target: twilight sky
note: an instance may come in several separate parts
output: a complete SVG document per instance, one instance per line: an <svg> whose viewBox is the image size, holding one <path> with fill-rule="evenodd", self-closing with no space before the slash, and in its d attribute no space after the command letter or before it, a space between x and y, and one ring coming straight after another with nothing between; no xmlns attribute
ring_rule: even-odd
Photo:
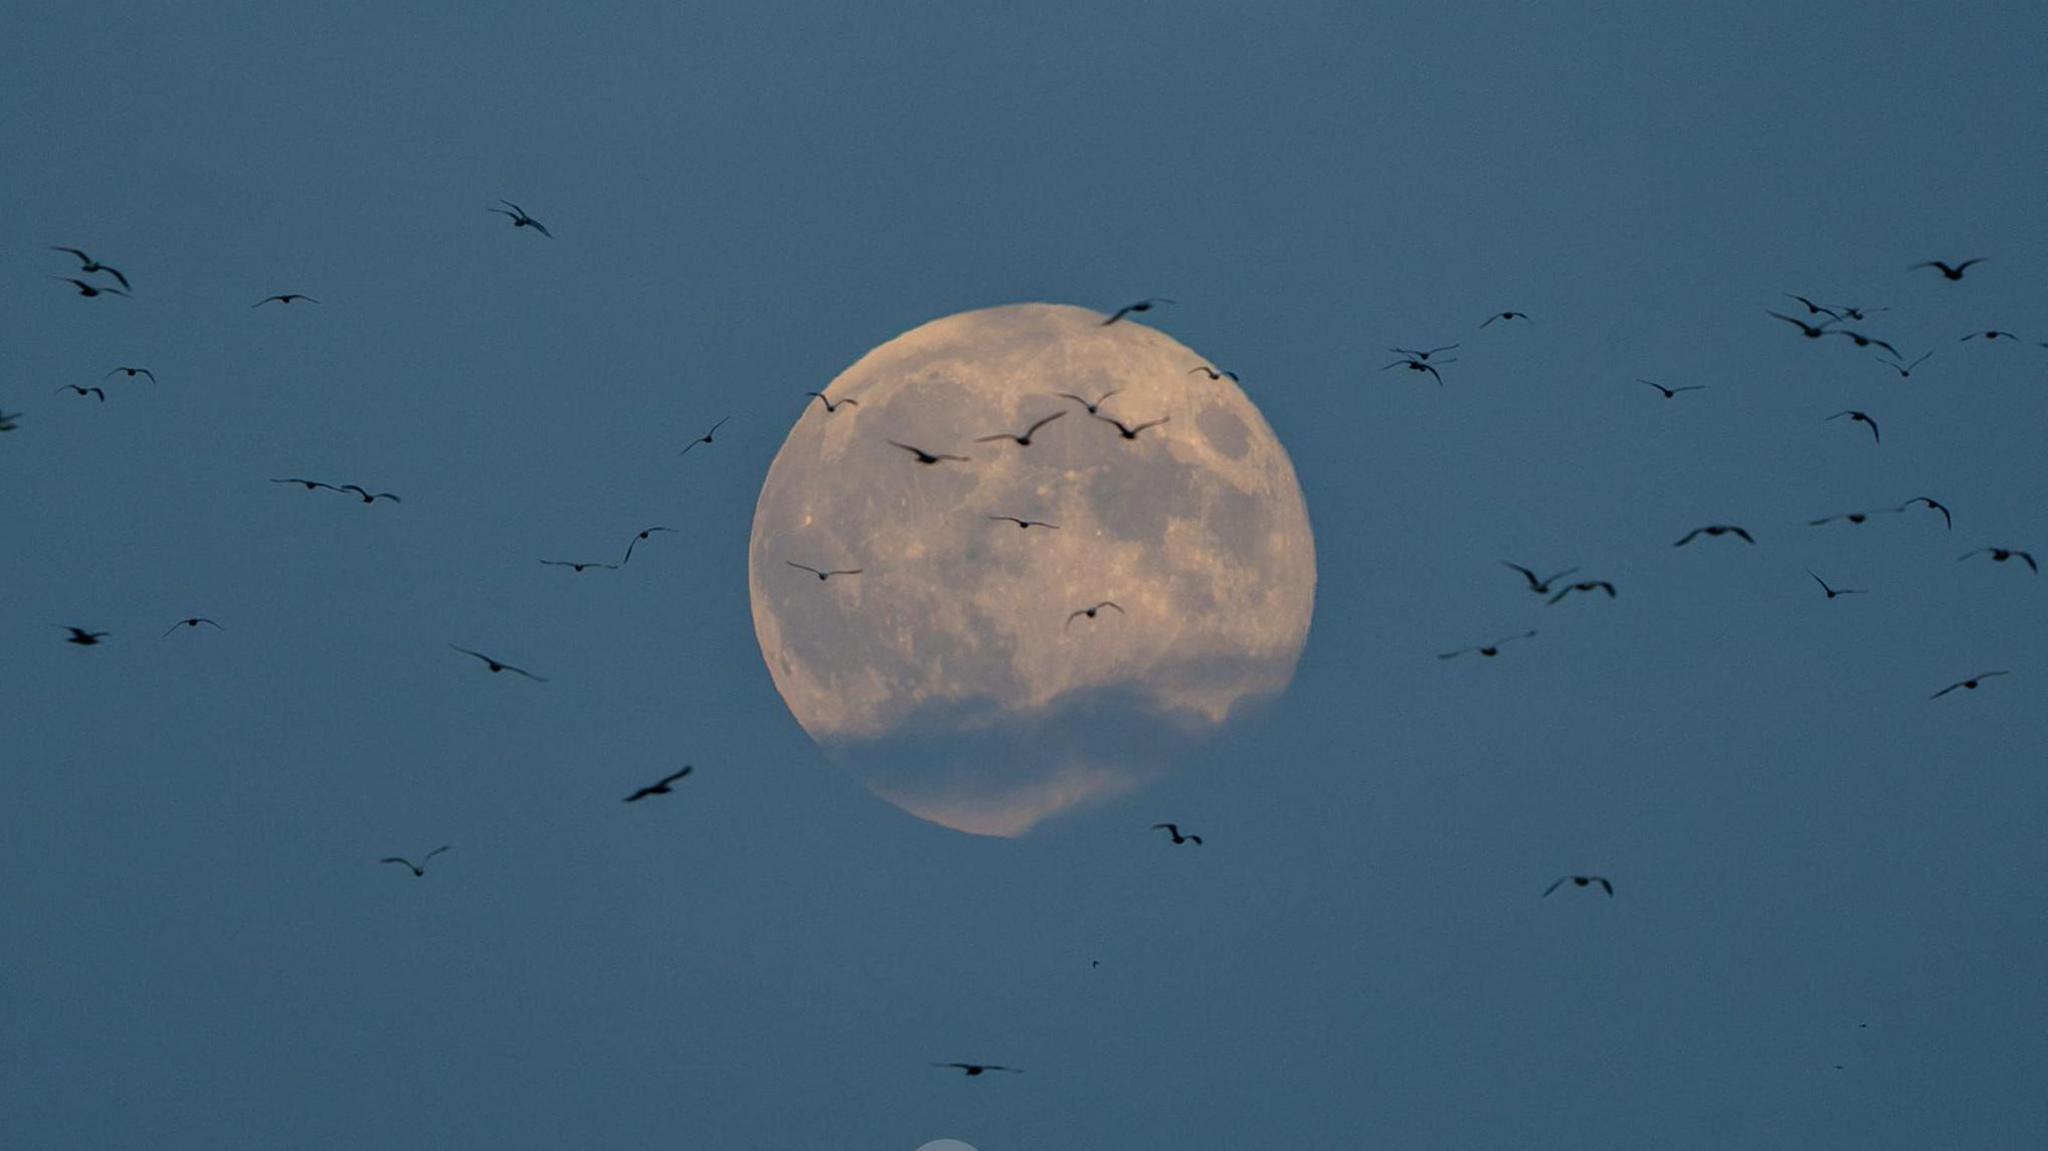
<svg viewBox="0 0 2048 1151"><path fill-rule="evenodd" d="M859 1147L892 1151L951 1136L985 1151L1066 1147L2017 1147L2048 1131L2048 922L2042 581L2017 564L1955 558L1985 544L2047 551L2048 177L2039 149L2048 13L2016 4L793 4L566 8L513 1L473 13L384 4L47 5L8 14L0 63L0 412L24 414L0 440L0 923L0 1144L30 1147ZM1291 692L1147 789L1009 842L965 836L906 817L829 764L775 695L748 615L746 538L763 475L804 400L872 347L940 315L1027 300L1109 309L1152 294L1180 301L1144 318L1242 380L1291 455L1317 536L1317 610ZM1858 327L1928 361L1905 380L1844 338L1800 339L1783 292L1886 310ZM1621 595L1544 605L1500 561L1613 580ZM125 271L136 297L80 299L59 243ZM1383 365L1386 347L1456 343L1443 385ZM537 559L611 559L648 524L667 524L622 571L573 574ZM266 484L291 474L401 493L398 506ZM1806 521L1923 495L1949 505L1848 525ZM1540 891L1561 873L1611 875L1618 895ZM688 762L675 794L626 807L620 796ZM450 843L422 880L375 861ZM1536 627L1495 660L1435 654ZM531 210L553 241L484 211L503 196ZM1011 1063L1026 1074L965 1079L928 1062ZM549 678L491 677L456 642ZM1988 256L1957 284L1910 263ZM1931 702L1935 688L1991 668L2012 674ZM1758 539L1671 542L1721 520ZM1205 835L1180 849L1145 828L1164 819ZM63 623L112 632L93 649L63 644ZM1825 601L1805 569L1867 595ZM1827 415L1867 409L1884 442ZM1635 378L1707 387L1665 401ZM157 637L192 614L226 627ZM726 414L715 445L675 453ZM249 306L290 290L321 304Z"/></svg>

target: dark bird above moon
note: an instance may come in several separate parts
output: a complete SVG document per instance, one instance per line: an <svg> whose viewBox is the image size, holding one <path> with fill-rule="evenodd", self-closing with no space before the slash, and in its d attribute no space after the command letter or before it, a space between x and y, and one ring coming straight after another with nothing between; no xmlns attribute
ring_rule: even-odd
<svg viewBox="0 0 2048 1151"><path fill-rule="evenodd" d="M517 205L501 198L499 203L505 206L488 208L487 211L507 216L514 227L529 227L545 237L552 238L551 232Z"/></svg>
<svg viewBox="0 0 2048 1151"><path fill-rule="evenodd" d="M1035 526L1058 530L1058 525L1044 521L1032 520L1006 515L990 515L986 517L992 521L998 521L1014 523L1021 529L1028 529Z"/></svg>
<svg viewBox="0 0 2048 1151"><path fill-rule="evenodd" d="M1547 897L1569 880L1575 887L1583 888L1597 883L1610 898L1614 895L1613 885L1606 877L1594 875L1570 875L1557 879L1543 891L1543 897Z"/></svg>
<svg viewBox="0 0 2048 1151"><path fill-rule="evenodd" d="M132 379L138 376L147 377L152 384L158 382L150 368L142 367L119 366L109 371L103 378L110 378L118 374L124 374L128 378Z"/></svg>
<svg viewBox="0 0 2048 1151"><path fill-rule="evenodd" d="M1693 530L1674 543L1674 547L1683 547L1699 536L1717 537L1727 534L1733 534L1747 543L1754 544L1754 539L1746 530L1736 525L1722 524L1715 524Z"/></svg>
<svg viewBox="0 0 2048 1151"><path fill-rule="evenodd" d="M910 453L915 457L917 463L927 466L932 466L944 461L969 462L969 457L945 453L931 452L903 442L887 440L890 445Z"/></svg>
<svg viewBox="0 0 2048 1151"><path fill-rule="evenodd" d="M672 784L690 775L694 769L691 765L684 765L681 769L664 777L652 784L641 787L625 798L622 802L633 803L654 795L666 795L672 793Z"/></svg>
<svg viewBox="0 0 2048 1151"><path fill-rule="evenodd" d="M1590 581L1579 581L1564 587L1551 596L1547 603L1554 605L1573 592L1583 592L1604 591L1611 599L1617 596L1616 588L1611 582L1603 580L1594 580Z"/></svg>
<svg viewBox="0 0 2048 1151"><path fill-rule="evenodd" d="M1070 399L1078 403L1091 415L1097 415L1100 407L1108 399L1119 393L1123 389L1112 389L1091 402L1080 396L1069 393L1055 393L1058 397Z"/></svg>
<svg viewBox="0 0 2048 1151"><path fill-rule="evenodd" d="M85 274L104 272L112 276L125 289L131 288L129 281L118 269L95 260L82 250L72 247L52 245L50 249L69 253L77 257L81 262L81 272Z"/></svg>
<svg viewBox="0 0 2048 1151"><path fill-rule="evenodd" d="M1686 385L1673 387L1664 385L1647 379L1638 378L1637 382L1657 389L1666 400L1673 399L1679 393L1706 389L1707 385Z"/></svg>
<svg viewBox="0 0 2048 1151"><path fill-rule="evenodd" d="M1532 592L1539 595L1548 594L1554 582L1581 569L1576 566L1540 579L1533 570L1508 561L1502 561L1503 565L1521 574Z"/></svg>
<svg viewBox="0 0 2048 1151"><path fill-rule="evenodd" d="M1115 426L1123 440L1135 441L1140 433L1147 429L1165 424L1171 417L1162 417L1128 426L1117 418L1093 412L1091 418Z"/></svg>
<svg viewBox="0 0 2048 1151"><path fill-rule="evenodd" d="M1119 309L1108 318L1104 320L1102 326L1107 326L1124 319L1127 315L1145 312L1160 304L1172 304L1177 301L1166 298L1147 298Z"/></svg>
<svg viewBox="0 0 2048 1151"><path fill-rule="evenodd" d="M1530 317L1524 312L1510 310L1492 314L1480 325L1481 329L1497 321L1509 321L1517 319L1529 321Z"/></svg>
<svg viewBox="0 0 2048 1151"><path fill-rule="evenodd" d="M1983 262L1986 258L1970 258L1954 265L1938 260L1925 261L1912 265L1908 270L1931 267L1939 270L1946 280L1959 282L1964 276L1965 271L1973 265Z"/></svg>
<svg viewBox="0 0 2048 1151"><path fill-rule="evenodd" d="M684 455L701 444L706 445L714 443L715 433L727 422L733 417L727 416L719 420L707 431L693 440L677 454Z"/></svg>
<svg viewBox="0 0 2048 1151"><path fill-rule="evenodd" d="M482 661L490 672L495 673L509 671L537 682L548 682L545 678L536 675L522 668L505 663L481 652L450 643L449 646L453 649Z"/></svg>
<svg viewBox="0 0 2048 1151"><path fill-rule="evenodd" d="M1807 573L1824 591L1826 599L1832 600L1840 596L1859 594L1867 594L1866 589L1836 588L1830 585L1821 577L1807 569Z"/></svg>
<svg viewBox="0 0 2048 1151"><path fill-rule="evenodd" d="M396 863L408 867L416 878L423 877L425 873L424 864L435 856L451 849L452 845L443 845L432 850L422 857L418 864L402 857L385 857L378 862L383 863Z"/></svg>
<svg viewBox="0 0 2048 1151"><path fill-rule="evenodd" d="M1002 432L976 438L974 442L980 443L1010 440L1021 446L1030 446L1033 441L1032 437L1044 426L1065 416L1068 411L1062 410L1032 422L1022 433Z"/></svg>
<svg viewBox="0 0 2048 1151"><path fill-rule="evenodd" d="M1853 423L1862 423L1868 426L1873 435L1874 443L1881 443L1881 438L1878 426L1872 417L1865 412L1858 410L1843 410L1826 418L1826 422L1846 417Z"/></svg>
<svg viewBox="0 0 2048 1151"><path fill-rule="evenodd" d="M807 572L817 577L821 582L826 581L834 576L861 575L864 569L820 569L794 561L785 560L785 563L793 568Z"/></svg>
<svg viewBox="0 0 2048 1151"><path fill-rule="evenodd" d="M1947 529L1952 530L1953 524L1950 509L1938 501L1930 497L1921 496L1912 498L1899 506L1895 511L1902 512L1916 504L1922 504L1931 510L1937 511L1943 515L1945 523Z"/></svg>
<svg viewBox="0 0 2048 1151"><path fill-rule="evenodd" d="M836 413L840 407L859 407L858 401L850 398L834 401L822 393L812 391L804 393L809 397L815 398L825 409L828 414Z"/></svg>
<svg viewBox="0 0 2048 1151"><path fill-rule="evenodd" d="M1463 648L1438 654L1438 658L1444 660L1451 659L1474 651L1483 657L1492 658L1498 655L1501 647L1510 641L1534 637L1537 633L1532 629L1527 631L1499 639L1486 644Z"/></svg>
<svg viewBox="0 0 2048 1151"><path fill-rule="evenodd" d="M275 302L286 305L299 301L317 304L321 301L301 293L291 292L270 295L257 302L252 308L261 306L266 303Z"/></svg>
<svg viewBox="0 0 2048 1151"><path fill-rule="evenodd" d="M94 646L100 644L103 638L112 633L104 631L91 631L74 625L55 625L70 633L64 642L80 646Z"/></svg>
<svg viewBox="0 0 2048 1151"><path fill-rule="evenodd" d="M1199 846L1204 842L1199 835L1189 834L1183 834L1176 823L1167 822L1152 825L1151 830L1166 830L1169 834L1171 843L1175 845L1189 843Z"/></svg>
<svg viewBox="0 0 2048 1151"><path fill-rule="evenodd" d="M1209 380L1217 381L1226 377L1234 382L1241 382L1240 378L1235 371L1217 369L1212 365L1204 364L1191 369L1188 374L1204 373Z"/></svg>
<svg viewBox="0 0 2048 1151"><path fill-rule="evenodd" d="M962 1062L951 1062L939 1063L935 1062L930 1065L934 1067L962 1070L967 1077L979 1076L987 1072L999 1072L1022 1073L1022 1069L998 1065L991 1065Z"/></svg>
<svg viewBox="0 0 2048 1151"><path fill-rule="evenodd" d="M2008 670L1997 670L1978 674L1969 678L1955 682L1932 694L1929 699L1937 699L1959 689L1973 691L1979 687L1981 682L1986 679L2009 674Z"/></svg>
<svg viewBox="0 0 2048 1151"><path fill-rule="evenodd" d="M1987 546L1970 551L1959 557L1958 563L1980 554L1989 553L1993 561L2002 563L2015 558L2021 560L2033 573L2038 574L2038 567L2032 553L2022 550Z"/></svg>
<svg viewBox="0 0 2048 1151"><path fill-rule="evenodd" d="M52 277L74 285L81 296L88 298L96 297L102 295L112 295L124 297L129 297L130 293L124 289L105 286L97 286L75 278L58 276Z"/></svg>
<svg viewBox="0 0 2048 1151"><path fill-rule="evenodd" d="M59 387L55 392L61 392L68 389L75 392L82 397L88 395L95 396L101 403L105 402L106 396L104 390L97 386L84 386L73 384L66 384Z"/></svg>
<svg viewBox="0 0 2048 1151"><path fill-rule="evenodd" d="M1067 618L1063 630L1070 629L1074 620L1079 618L1096 619L1100 611L1106 608L1115 610L1119 614L1126 614L1120 606L1114 602L1105 600L1088 607L1074 611Z"/></svg>
<svg viewBox="0 0 2048 1151"><path fill-rule="evenodd" d="M213 619L203 617L188 617L173 624L160 638L164 638L181 628L195 629L202 624L210 626L217 630L226 630Z"/></svg>

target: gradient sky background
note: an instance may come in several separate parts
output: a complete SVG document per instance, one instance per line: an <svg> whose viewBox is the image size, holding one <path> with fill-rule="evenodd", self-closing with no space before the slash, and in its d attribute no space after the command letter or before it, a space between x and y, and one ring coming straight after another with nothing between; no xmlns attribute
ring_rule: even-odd
<svg viewBox="0 0 2048 1151"><path fill-rule="evenodd" d="M458 14L414 5L15 5L0 60L0 410L26 413L0 444L0 773L0 1141L14 1147L902 1147L950 1135L988 1151L1074 1147L2018 1147L2048 1133L2042 581L2015 565L1954 559L1984 543L2047 549L2041 433L2048 425L2048 174L2039 149L2048 14L2021 4L821 4L563 8L516 1ZM1008 843L916 822L830 770L773 693L746 610L745 543L759 481L803 399L871 347L941 314L1028 299L1111 307L1155 293L1181 301L1154 322L1242 378L1292 454L1318 535L1319 608L1292 692L1153 789ZM1763 314L1788 292L1891 309L1868 327L1929 362L1906 381L1841 338L1810 342ZM84 300L47 276L76 270L47 244L77 244L128 272L137 298ZM1544 606L1500 560L1612 578L1621 598ZM1444 386L1379 368L1387 345L1461 341ZM648 523L673 524L622 572L573 577L534 560L608 554ZM375 508L263 482L297 473L402 492ZM1819 529L1805 520L1925 494L1954 508ZM111 380L106 404L51 392L126 362L152 366L160 384ZM699 768L675 796L627 809L619 796L686 761ZM1542 635L1489 662L1434 654L1534 625ZM486 676L451 640L535 669L549 684ZM1614 876L1616 899L1540 889L1579 869ZM1716 519L1747 525L1759 543L1669 544ZM926 1066L953 1058L1016 1064L1027 1074L967 1080ZM483 210L503 195L550 225L552 243ZM450 842L423 881L374 862ZM1143 829L1164 818L1209 837L1178 851ZM2013 675L1931 703L1934 688L1993 667ZM1908 264L1989 256L1959 284ZM1852 405L1877 416L1885 442L1824 416ZM1826 603L1802 569L1873 593ZM1667 404L1633 378L1709 385ZM104 647L66 647L67 623L111 630ZM229 629L156 636L193 613ZM715 447L674 453L727 413ZM249 307L288 289L323 305ZM2028 343L1957 342L1995 325ZM1503 307L1537 322L1475 330Z"/></svg>

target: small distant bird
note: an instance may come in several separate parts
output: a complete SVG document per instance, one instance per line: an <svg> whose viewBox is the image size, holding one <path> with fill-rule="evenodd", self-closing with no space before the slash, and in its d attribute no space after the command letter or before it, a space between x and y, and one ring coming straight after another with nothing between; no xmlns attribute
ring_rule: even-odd
<svg viewBox="0 0 2048 1151"><path fill-rule="evenodd" d="M2034 558L2029 552L2021 550L1986 546L1966 553L1959 558L1958 563L1978 554L1989 553L1993 561L2002 563L2014 558L2022 560L2031 571L2038 575L2038 567Z"/></svg>
<svg viewBox="0 0 2048 1151"><path fill-rule="evenodd" d="M1608 896L1612 897L1614 893L1612 883L1606 878L1601 876L1571 875L1561 877L1544 890L1543 897L1547 897L1568 880L1575 886L1583 888L1595 883L1599 884Z"/></svg>
<svg viewBox="0 0 2048 1151"><path fill-rule="evenodd" d="M136 367L122 366L109 371L104 378L110 378L115 375L122 374L131 379L140 376L147 377L151 383L157 383L156 377L148 367Z"/></svg>
<svg viewBox="0 0 2048 1151"><path fill-rule="evenodd" d="M272 478L269 482L280 484L298 484L303 486L305 490L310 491L321 488L339 491L335 486L324 482L301 478L293 477L291 478Z"/></svg>
<svg viewBox="0 0 2048 1151"><path fill-rule="evenodd" d="M1754 539L1748 532L1739 526L1724 524L1715 524L1693 530L1676 542L1673 546L1680 547L1687 545L1695 538L1703 534L1710 537L1716 537L1726 534L1733 534L1747 543L1754 544Z"/></svg>
<svg viewBox="0 0 2048 1151"><path fill-rule="evenodd" d="M822 393L813 391L804 393L810 397L816 398L824 407L828 414L836 413L840 407L859 407L858 401L850 398L840 400L835 402Z"/></svg>
<svg viewBox="0 0 2048 1151"><path fill-rule="evenodd" d="M1821 305L1805 297L1791 293L1784 293L1787 297L1795 300L1805 307L1809 316L1824 314L1834 319L1839 320L1843 318L1843 314L1829 307Z"/></svg>
<svg viewBox="0 0 2048 1151"><path fill-rule="evenodd" d="M1435 347L1426 350L1422 350L1394 347L1387 350L1397 355L1427 361L1436 353L1460 348L1461 344L1455 344Z"/></svg>
<svg viewBox="0 0 2048 1151"><path fill-rule="evenodd" d="M56 625L70 633L65 642L80 646L94 646L99 644L103 638L112 633L103 631L96 632L70 625Z"/></svg>
<svg viewBox="0 0 2048 1151"><path fill-rule="evenodd" d="M316 304L321 302L302 293L288 292L268 296L257 302L252 308L259 307L266 303L275 301L285 305L298 301L303 301Z"/></svg>
<svg viewBox="0 0 2048 1151"><path fill-rule="evenodd" d="M1836 520L1844 520L1853 525L1860 525L1866 522L1871 515L1898 511L1904 509L1876 509L1871 511L1859 511L1847 513L1836 513L1808 521L1808 526L1822 526Z"/></svg>
<svg viewBox="0 0 2048 1151"><path fill-rule="evenodd" d="M130 283L122 273L117 269L97 261L78 248L52 245L50 249L70 253L81 260L81 273L90 274L104 272L113 276L124 289L131 288Z"/></svg>
<svg viewBox="0 0 2048 1151"><path fill-rule="evenodd" d="M1823 422L1827 422L1847 416L1852 423L1862 423L1867 425L1873 433L1874 443L1881 443L1881 439L1878 426L1868 414L1859 410L1844 410L1828 417Z"/></svg>
<svg viewBox="0 0 2048 1151"><path fill-rule="evenodd" d="M1534 571L1523 566L1506 561L1501 561L1504 565L1522 574L1529 585L1531 591L1538 595L1548 594L1553 582L1579 570L1576 566L1547 577L1539 579Z"/></svg>
<svg viewBox="0 0 2048 1151"><path fill-rule="evenodd" d="M1130 314L1145 312L1160 304L1172 304L1177 301L1165 298L1147 298L1119 309L1107 319L1103 321L1103 326L1111 325L1121 320Z"/></svg>
<svg viewBox="0 0 2048 1151"><path fill-rule="evenodd" d="M1415 357L1407 357L1383 365L1382 371L1404 366L1410 371L1425 372L1432 375L1441 386L1443 381L1437 366ZM1437 362L1443 364L1456 363L1456 357Z"/></svg>
<svg viewBox="0 0 2048 1151"><path fill-rule="evenodd" d="M402 857L385 857L378 862L383 863L396 863L401 864L409 868L417 879L425 874L424 865L426 861L446 851L451 849L452 845L444 845L429 852L416 864Z"/></svg>
<svg viewBox="0 0 2048 1151"><path fill-rule="evenodd" d="M97 386L82 386L74 384L66 384L59 387L55 392L61 392L68 389L75 392L82 397L89 395L95 396L101 403L105 402L106 396L104 390Z"/></svg>
<svg viewBox="0 0 2048 1151"><path fill-rule="evenodd" d="M1537 632L1533 629L1494 641L1488 644L1458 649L1454 651L1439 654L1438 659L1448 660L1469 652L1476 652L1483 657L1490 658L1497 656L1502 645L1515 640L1536 636Z"/></svg>
<svg viewBox="0 0 2048 1151"><path fill-rule="evenodd" d="M675 533L677 529L657 525L639 531L632 540L630 540L621 564L629 563L634 550L638 543L648 540L652 534L663 533Z"/></svg>
<svg viewBox="0 0 2048 1151"><path fill-rule="evenodd" d="M1859 347L1878 347L1897 356L1897 349L1884 340L1853 330L1845 328L1837 328L1832 330L1830 334L1843 336L1849 338Z"/></svg>
<svg viewBox="0 0 2048 1151"><path fill-rule="evenodd" d="M911 453L919 464L927 466L935 465L943 461L969 462L969 457L951 454L930 452L912 445L888 439L890 445Z"/></svg>
<svg viewBox="0 0 2048 1151"><path fill-rule="evenodd" d="M1517 319L1529 321L1530 317L1526 313L1517 311L1501 311L1490 316L1480 325L1481 329L1497 321L1507 321Z"/></svg>
<svg viewBox="0 0 2048 1151"><path fill-rule="evenodd" d="M1082 405L1089 415L1098 415L1099 408L1109 398L1120 393L1121 389L1114 389L1103 394L1092 403L1080 396L1069 393L1055 393L1058 397L1071 399Z"/></svg>
<svg viewBox="0 0 2048 1151"><path fill-rule="evenodd" d="M1152 826L1151 830L1167 830L1170 836L1172 844L1177 845L1185 843L1191 843L1195 845L1202 845L1203 841L1199 835L1183 834L1176 823L1159 823Z"/></svg>
<svg viewBox="0 0 2048 1151"><path fill-rule="evenodd" d="M504 663L486 654L450 643L450 648L483 661L491 673L509 671L538 682L547 682L547 680L521 668Z"/></svg>
<svg viewBox="0 0 2048 1151"><path fill-rule="evenodd" d="M1062 410L1033 422L1021 434L1004 432L976 438L974 442L980 443L1010 440L1021 446L1030 446L1034 435L1042 427L1061 418L1068 413Z"/></svg>
<svg viewBox="0 0 2048 1151"><path fill-rule="evenodd" d="M989 1065L961 1062L935 1063L930 1066L962 1070L967 1077L974 1077L990 1071L1001 1072L1022 1073L1022 1069L998 1065Z"/></svg>
<svg viewBox="0 0 2048 1151"><path fill-rule="evenodd" d="M1837 305L1843 319L1860 322L1873 314L1890 310L1889 307L1866 308L1852 305Z"/></svg>
<svg viewBox="0 0 2048 1151"><path fill-rule="evenodd" d="M1858 594L1868 594L1866 589L1835 588L1830 585L1821 577L1807 569L1809 576L1815 580L1823 590L1827 599L1831 600L1840 596Z"/></svg>
<svg viewBox="0 0 2048 1151"><path fill-rule="evenodd" d="M1017 524L1020 529L1028 529L1035 526L1058 530L1058 525L1043 521L1023 519L1018 517L1006 515L990 515L986 517L992 521L1004 521Z"/></svg>
<svg viewBox="0 0 2048 1151"><path fill-rule="evenodd" d="M1915 504L1923 504L1931 510L1939 511L1944 517L1946 527L1951 531L1953 526L1950 510L1946 506L1930 497L1921 496L1910 499L1898 507L1896 511L1902 512Z"/></svg>
<svg viewBox="0 0 2048 1151"><path fill-rule="evenodd" d="M195 628L202 624L208 625L218 630L225 630L215 621L209 618L201 617L189 617L173 624L160 638L166 638L181 627L188 628Z"/></svg>
<svg viewBox="0 0 2048 1151"><path fill-rule="evenodd" d="M690 442L678 455L685 455L696 446L702 444L706 445L714 443L715 432L733 417L729 416L720 419L709 430Z"/></svg>
<svg viewBox="0 0 2048 1151"><path fill-rule="evenodd" d="M1168 423L1171 417L1163 417L1129 426L1114 417L1100 414L1092 414L1091 418L1114 425L1124 440L1134 441L1143 430Z"/></svg>
<svg viewBox="0 0 2048 1151"><path fill-rule="evenodd" d="M1911 378L1912 371L1934 354L1931 350L1909 363L1905 362L1895 355L1892 359L1887 359L1881 356L1877 357L1879 361L1897 372L1902 379Z"/></svg>
<svg viewBox="0 0 2048 1151"><path fill-rule="evenodd" d="M363 503L370 504L379 499L387 499L395 503L402 502L401 498L395 493L385 492L371 493L361 486L356 484L339 485L335 490L342 492L352 492L360 496Z"/></svg>
<svg viewBox="0 0 2048 1151"><path fill-rule="evenodd" d="M1092 606L1074 611L1067 618L1063 630L1070 629L1072 623L1075 619L1084 617L1093 621L1102 609L1109 608L1116 610L1120 614L1127 614L1119 605L1112 601L1100 601Z"/></svg>
<svg viewBox="0 0 2048 1151"><path fill-rule="evenodd" d="M1940 260L1924 261L1911 266L1908 270L1915 270L1925 267L1937 268L1948 281L1960 281L1969 267L1982 262L1986 258L1971 258L1952 266Z"/></svg>
<svg viewBox="0 0 2048 1151"><path fill-rule="evenodd" d="M2019 337L2009 331L1994 329L1990 329L1971 333L1961 338L1958 342L1967 342L1975 339L1982 338L1988 341L1995 341L2002 338L2018 341Z"/></svg>
<svg viewBox="0 0 2048 1151"><path fill-rule="evenodd" d="M127 291L119 288L97 286L74 278L57 276L52 277L74 285L81 296L88 298L96 297L104 294L127 297L131 294Z"/></svg>
<svg viewBox="0 0 2048 1151"><path fill-rule="evenodd" d="M1978 674L1970 678L1958 681L1941 689L1931 695L1929 699L1937 699L1958 689L1973 691L1978 688L1982 680L2003 675L2010 674L2005 670L1998 670Z"/></svg>
<svg viewBox="0 0 2048 1151"><path fill-rule="evenodd" d="M1223 378L1228 378L1234 382L1241 382L1240 377L1234 371L1218 369L1211 365L1204 365L1191 369L1188 374L1204 373L1210 381L1217 381Z"/></svg>
<svg viewBox="0 0 2048 1151"><path fill-rule="evenodd" d="M820 569L792 561L784 560L788 566L813 574L821 581L825 581L836 575L853 575L862 574L863 569Z"/></svg>
<svg viewBox="0 0 2048 1151"><path fill-rule="evenodd" d="M551 232L517 205L501 198L499 203L506 206L488 208L487 211L507 216L515 227L529 227L546 237L552 238Z"/></svg>
<svg viewBox="0 0 2048 1151"><path fill-rule="evenodd" d="M686 777L692 773L693 767L685 764L680 770L663 777L653 784L641 787L625 798L623 802L632 803L654 795L665 795L673 793L671 784Z"/></svg>
<svg viewBox="0 0 2048 1151"><path fill-rule="evenodd" d="M1817 326L1809 324L1802 320L1773 311L1767 310L1767 314L1798 327L1805 338L1812 339L1817 339L1826 334L1829 327L1840 320L1836 319L1830 319Z"/></svg>
<svg viewBox="0 0 2048 1151"><path fill-rule="evenodd" d="M1618 594L1614 585L1610 582L1601 580L1575 582L1561 589L1551 596L1547 603L1554 605L1573 591L1583 592L1604 591L1612 600Z"/></svg>
<svg viewBox="0 0 2048 1151"><path fill-rule="evenodd" d="M575 572L580 573L587 569L618 570L621 565L607 562L593 561L566 561L543 559L539 563L545 566L568 566Z"/></svg>
<svg viewBox="0 0 2048 1151"><path fill-rule="evenodd" d="M1705 390L1707 385L1688 385L1673 387L1668 387L1654 381L1638 378L1637 382L1650 386L1658 390L1666 400L1673 399L1678 393L1696 390Z"/></svg>
<svg viewBox="0 0 2048 1151"><path fill-rule="evenodd" d="M18 421L22 413L6 413L0 410L0 432L10 432L18 429Z"/></svg>

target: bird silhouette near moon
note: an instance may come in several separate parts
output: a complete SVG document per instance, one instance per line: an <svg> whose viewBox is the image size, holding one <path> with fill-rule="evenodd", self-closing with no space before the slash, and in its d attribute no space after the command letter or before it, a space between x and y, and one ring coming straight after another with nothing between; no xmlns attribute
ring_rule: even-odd
<svg viewBox="0 0 2048 1151"><path fill-rule="evenodd" d="M1105 324L1103 312L1053 304L1020 304L967 312L930 322L876 347L820 391L859 403L831 414L813 402L802 406L760 489L749 549L752 613L763 658L792 716L831 757L884 799L921 818L976 835L1019 836L1049 816L1128 792L1163 771L1171 753L1287 687L1309 630L1316 579L1314 544L1303 495L1284 447L1234 380L1189 372L1209 360L1140 321ZM1075 408L1062 394L1105 395L1101 413L1129 424L1165 420L1132 439L1107 422L1082 418L1043 423L1024 442L974 443ZM790 565L811 556L863 572L857 579L822 581ZM990 531L993 514L1059 524L1056 531ZM1070 612L1109 599L1123 608L1067 629ZM925 467L896 444L972 458Z"/></svg>

